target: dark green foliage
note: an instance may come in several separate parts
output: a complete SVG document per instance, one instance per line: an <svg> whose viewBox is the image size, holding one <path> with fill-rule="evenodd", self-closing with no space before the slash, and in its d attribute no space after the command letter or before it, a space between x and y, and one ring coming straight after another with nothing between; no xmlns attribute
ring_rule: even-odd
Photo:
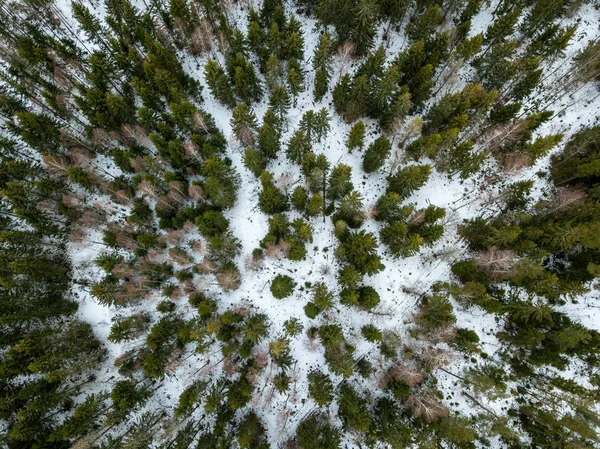
<svg viewBox="0 0 600 449"><path fill-rule="evenodd" d="M259 417L253 412L248 412L240 422L238 429L237 439L241 449L249 448L250 449L267 449L269 446L267 441L265 428Z"/></svg>
<svg viewBox="0 0 600 449"><path fill-rule="evenodd" d="M320 142L327 134L330 129L329 121L330 119L327 109L323 108L317 112L310 110L304 113L300 122L300 130L304 132L309 143L314 141Z"/></svg>
<svg viewBox="0 0 600 449"><path fill-rule="evenodd" d="M313 413L303 420L298 426L296 432L296 437L298 442L303 449L339 449L341 442L341 434L339 429L330 424L326 416L318 413Z"/></svg>
<svg viewBox="0 0 600 449"><path fill-rule="evenodd" d="M228 58L226 64L227 75L235 93L242 102L249 104L261 99L263 91L259 80L255 72L252 64L246 59L242 53L237 53Z"/></svg>
<svg viewBox="0 0 600 449"><path fill-rule="evenodd" d="M355 232L350 232L346 235L338 248L336 254L339 259L353 266L359 274L363 275L367 274L372 275L381 271L384 267L379 257L376 252L377 246L377 241L374 235L363 230Z"/></svg>
<svg viewBox="0 0 600 449"><path fill-rule="evenodd" d="M327 192L328 199L335 201L349 194L353 189L353 185L351 181L351 167L344 164L337 164L331 171L329 177Z"/></svg>
<svg viewBox="0 0 600 449"><path fill-rule="evenodd" d="M112 401L115 412L120 413L127 411L130 411L144 403L149 397L148 391L142 387L138 388L134 381L126 380L116 382L111 392L110 397Z"/></svg>
<svg viewBox="0 0 600 449"><path fill-rule="evenodd" d="M312 146L308 136L303 130L297 130L292 136L289 142L287 147L286 154L291 161L298 163L302 163L304 158L311 150Z"/></svg>
<svg viewBox="0 0 600 449"><path fill-rule="evenodd" d="M267 172L263 172L261 176L261 181L262 189L259 195L259 206L264 213L271 214L285 212L288 208L288 203L287 196L280 191L273 183L271 174Z"/></svg>
<svg viewBox="0 0 600 449"><path fill-rule="evenodd" d="M329 405L333 398L334 386L329 376L319 371L311 371L308 375L308 391L310 396L320 407Z"/></svg>
<svg viewBox="0 0 600 449"><path fill-rule="evenodd" d="M315 101L320 101L328 91L328 78L326 72L319 68L315 74L314 93Z"/></svg>
<svg viewBox="0 0 600 449"><path fill-rule="evenodd" d="M369 429L371 422L370 413L367 401L362 397L348 384L344 382L340 388L339 405L338 415L342 422L345 429L351 429L360 432L364 432Z"/></svg>
<svg viewBox="0 0 600 449"><path fill-rule="evenodd" d="M365 127L364 122L361 120L354 124L349 133L348 139L346 144L350 152L355 149L361 150L363 146L364 139L365 133Z"/></svg>
<svg viewBox="0 0 600 449"><path fill-rule="evenodd" d="M439 5L433 5L420 14L408 24L407 31L408 37L414 41L418 41L428 39L435 31L442 21L443 17L442 11Z"/></svg>
<svg viewBox="0 0 600 449"><path fill-rule="evenodd" d="M427 181L431 172L431 167L428 165L414 165L398 170L395 174L388 176L388 192L395 192L403 198L410 196L413 192L423 186Z"/></svg>
<svg viewBox="0 0 600 449"><path fill-rule="evenodd" d="M402 197L397 193L390 191L381 196L376 203L376 214L375 219L379 221L393 222L394 221L405 221L412 213L414 208L410 205L404 206L402 204Z"/></svg>
<svg viewBox="0 0 600 449"><path fill-rule="evenodd" d="M382 167L390 153L391 149L391 142L385 137L381 136L374 141L367 149L363 156L363 168L366 173L371 173Z"/></svg>
<svg viewBox="0 0 600 449"><path fill-rule="evenodd" d="M294 189L291 198L291 203L294 208L299 211L304 211L306 207L308 199L308 195L306 190L303 186L299 186Z"/></svg>
<svg viewBox="0 0 600 449"><path fill-rule="evenodd" d="M338 206L333 217L334 222L341 221L345 222L350 228L359 228L365 218L365 214L363 210L363 205L362 196L356 191L352 191L338 201Z"/></svg>
<svg viewBox="0 0 600 449"><path fill-rule="evenodd" d="M373 342L380 341L382 340L383 336L380 330L375 326L371 324L367 324L369 325L366 325L361 328L361 332L364 337L367 341Z"/></svg>
<svg viewBox="0 0 600 449"><path fill-rule="evenodd" d="M420 312L416 318L416 322L425 328L431 329L447 327L455 322L456 318L453 313L453 308L446 296L435 294L423 298Z"/></svg>
<svg viewBox="0 0 600 449"><path fill-rule="evenodd" d="M245 376L241 376L238 380L233 382L229 387L227 394L227 402L229 406L233 409L239 409L245 407L250 400L254 389L254 386L247 380Z"/></svg>
<svg viewBox="0 0 600 449"><path fill-rule="evenodd" d="M187 338L185 322L179 318L174 317L170 315L166 315L157 323L152 327L146 339L146 343L147 351L143 363L144 372L147 377L156 378L162 378L165 374L165 369L173 350L177 347L182 348Z"/></svg>
<svg viewBox="0 0 600 449"><path fill-rule="evenodd" d="M206 237L210 237L224 233L228 230L229 224L229 220L225 217L221 211L211 210L203 213L202 216L196 217L195 222L202 234Z"/></svg>
<svg viewBox="0 0 600 449"><path fill-rule="evenodd" d="M111 327L110 333L108 337L108 340L114 343L131 340L136 337L147 328L150 321L149 315L142 313L137 314L122 318L118 318Z"/></svg>
<svg viewBox="0 0 600 449"><path fill-rule="evenodd" d="M276 158L280 148L279 134L277 130L271 125L265 122L260 129L258 135L258 148L261 153L265 159L272 159Z"/></svg>
<svg viewBox="0 0 600 449"><path fill-rule="evenodd" d="M259 177L265 170L267 166L267 163L263 154L261 151L249 147L244 150L244 165L255 175L253 176Z"/></svg>
<svg viewBox="0 0 600 449"><path fill-rule="evenodd" d="M377 292L373 287L369 286L362 286L358 291L358 305L362 308L366 309L370 309L375 307L379 304L380 300L379 294Z"/></svg>
<svg viewBox="0 0 600 449"><path fill-rule="evenodd" d="M293 292L294 288L296 284L292 278L286 275L282 275L280 274L275 277L271 283L270 288L271 292L275 298L280 299L290 296Z"/></svg>
<svg viewBox="0 0 600 449"><path fill-rule="evenodd" d="M453 342L458 348L466 352L472 352L476 351L480 339L476 332L469 329L462 328L458 329L456 337Z"/></svg>

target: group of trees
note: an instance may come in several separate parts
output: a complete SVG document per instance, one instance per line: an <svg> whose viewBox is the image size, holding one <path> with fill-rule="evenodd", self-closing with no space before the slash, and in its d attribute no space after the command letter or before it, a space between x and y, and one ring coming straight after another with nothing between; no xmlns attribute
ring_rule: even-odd
<svg viewBox="0 0 600 449"><path fill-rule="evenodd" d="M560 307L590 290L600 277L599 236L598 126L579 131L551 161L549 194L535 202L530 195L534 182L526 179L503 186L494 202L498 214L471 219L459 226L459 235L468 243L467 256L452 264L452 278L420 294L405 337L374 318L384 314L379 290L367 279L384 271L384 249L396 259L414 256L442 239L446 210L433 204L420 210L406 200L429 181L433 169L465 179L478 175L491 154L508 172L538 162L563 140L562 134L540 135L541 125L554 116L540 100L532 110L526 103L545 79L545 63L561 59L577 27L564 23L581 5L567 0L502 0L490 6L493 20L483 33L470 37L471 20L485 4L481 1L300 0L287 10L282 0L266 0L255 8L203 0L149 1L136 6L130 0L74 1L70 6L72 20L51 0L25 0L0 6L3 69L0 75L0 400L1 443L10 448L89 446L107 448L163 447L270 448L276 445L258 407L282 408L288 447L338 449L349 436L364 447L421 445L459 447L490 444L491 437L510 447L594 447L600 419L588 404L597 400L599 383L595 373L600 335L571 319ZM251 303L228 306L222 295L241 287L240 243L229 223L241 181L225 135L204 104L207 93L230 111L232 135L241 146L244 166L255 176L258 208L267 215L268 231L247 261L248 269L260 270L267 256L307 262L319 222L332 229L335 272L305 281L285 272L274 273ZM451 358L450 350L469 367L454 375L480 415L467 419L450 410L436 378ZM458 311L475 305L500 318L499 351L489 355L475 330L456 327ZM149 401L170 373L191 357L202 361L179 398L172 416ZM78 318L78 300L86 294L115 313L106 339L126 351L112 361L91 325ZM591 42L549 94L551 99L599 76L597 42ZM279 306L298 300L305 316L287 318L278 330L256 299L269 292ZM322 351L327 365L303 374L293 355L299 338ZM386 167L386 187L370 210L356 185L360 174L366 186ZM74 265L80 242L100 249L91 267ZM516 397L503 417L487 408L484 402L510 394ZM349 156L343 160L330 160L324 145L343 138ZM560 376L573 359L590 369L585 381ZM292 165L298 179L274 175L283 161ZM346 136L330 136L339 124L335 112L348 124ZM317 35L305 40L306 17L314 18ZM296 416L288 406L302 396L307 405ZM359 315L361 324L352 329L338 318ZM398 54L388 54L389 42L406 38ZM103 363L114 364L114 376L107 385ZM292 107L299 126L289 130L288 115ZM307 90L315 101L311 107L300 97ZM456 90L457 75L469 76Z"/></svg>

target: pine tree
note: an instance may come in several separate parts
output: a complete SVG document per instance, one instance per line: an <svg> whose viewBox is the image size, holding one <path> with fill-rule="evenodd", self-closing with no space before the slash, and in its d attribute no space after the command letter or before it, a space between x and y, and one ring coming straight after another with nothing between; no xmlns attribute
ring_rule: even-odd
<svg viewBox="0 0 600 449"><path fill-rule="evenodd" d="M391 142L386 137L382 136L374 141L367 149L363 156L363 168L366 173L371 173L382 167L390 153L391 149Z"/></svg>
<svg viewBox="0 0 600 449"><path fill-rule="evenodd" d="M276 158L280 148L279 136L277 130L267 123L264 123L259 132L258 137L258 149L266 159L272 159Z"/></svg>
<svg viewBox="0 0 600 449"><path fill-rule="evenodd" d="M256 74L253 65L246 59L242 53L238 53L228 57L226 65L229 78L237 97L246 104L250 104L255 101L259 101L262 97L262 88L259 79Z"/></svg>
<svg viewBox="0 0 600 449"><path fill-rule="evenodd" d="M311 196L308 200L306 206L306 212L308 216L313 217L320 215L324 210L324 201L323 196L317 193Z"/></svg>
<svg viewBox="0 0 600 449"><path fill-rule="evenodd" d="M296 437L300 446L304 449L340 449L341 441L341 433L339 429L331 425L325 414L321 414L313 413L301 421L296 430Z"/></svg>
<svg viewBox="0 0 600 449"><path fill-rule="evenodd" d="M328 90L328 82L329 82L327 74L324 70L319 68L315 73L314 90L314 98L316 102L321 101L324 96Z"/></svg>
<svg viewBox="0 0 600 449"><path fill-rule="evenodd" d="M387 191L396 193L403 198L407 197L426 183L431 173L431 167L427 164L425 165L413 165L397 171L394 175L388 176L388 187Z"/></svg>
<svg viewBox="0 0 600 449"><path fill-rule="evenodd" d="M259 195L259 206L262 211L267 214L274 214L283 212L288 209L288 205L287 196L280 191L273 183L273 176L268 172L263 172L261 179L262 190Z"/></svg>
<svg viewBox="0 0 600 449"><path fill-rule="evenodd" d="M384 268L379 257L376 252L377 246L377 241L374 235L363 230L355 232L351 232L346 235L338 248L336 255L341 260L353 266L359 274L364 275L366 274L371 275L376 274Z"/></svg>
<svg viewBox="0 0 600 449"><path fill-rule="evenodd" d="M342 383L340 390L339 405L338 415L346 429L352 429L359 432L366 432L369 428L371 424L370 412L367 406L367 401L359 395L351 386L346 383Z"/></svg>
<svg viewBox="0 0 600 449"><path fill-rule="evenodd" d="M265 79L268 87L271 91L282 83L283 68L280 60L275 54L271 53L268 58L265 64Z"/></svg>
<svg viewBox="0 0 600 449"><path fill-rule="evenodd" d="M308 140L311 141L315 140L319 142L325 137L330 129L329 120L329 116L326 108L322 108L317 114L312 110L305 112L300 122L300 128L305 134Z"/></svg>
<svg viewBox="0 0 600 449"><path fill-rule="evenodd" d="M233 90L225 73L225 70L215 61L209 58L204 67L204 75L206 78L206 83L211 92L216 99L225 105L231 108L235 107L235 99L233 94Z"/></svg>
<svg viewBox="0 0 600 449"><path fill-rule="evenodd" d="M350 228L356 228L360 226L364 220L365 216L363 208L362 196L356 191L352 191L343 197L339 202L338 207L333 217L333 221L343 220Z"/></svg>
<svg viewBox="0 0 600 449"><path fill-rule="evenodd" d="M232 113L231 125L234 133L240 142L244 145L252 145L255 138L255 131L257 127L257 121L254 113L246 103L239 103L235 108Z"/></svg>
<svg viewBox="0 0 600 449"><path fill-rule="evenodd" d="M301 186L297 186L292 194L291 199L292 206L299 211L303 211L306 209L308 198L308 194L305 188Z"/></svg>
<svg viewBox="0 0 600 449"><path fill-rule="evenodd" d="M312 147L311 142L306 133L301 130L297 130L292 136L288 144L286 152L288 158L294 162L298 163L302 163L305 155L309 153Z"/></svg>
<svg viewBox="0 0 600 449"><path fill-rule="evenodd" d="M241 421L238 427L237 438L239 445L241 449L266 449L269 447L265 428L259 417L252 411L247 413Z"/></svg>
<svg viewBox="0 0 600 449"><path fill-rule="evenodd" d="M336 84L332 92L332 95L334 107L337 113L345 117L350 100L350 92L352 88L352 81L350 75L346 73L340 79Z"/></svg>
<svg viewBox="0 0 600 449"><path fill-rule="evenodd" d="M284 123L286 118L287 113L291 104L290 96L284 85L279 85L274 87L269 98L269 105L277 115L278 118L281 123Z"/></svg>
<svg viewBox="0 0 600 449"><path fill-rule="evenodd" d="M351 167L345 164L340 163L334 167L331 171L328 184L327 193L328 199L331 201L335 201L345 196L353 190L353 185L351 181Z"/></svg>
<svg viewBox="0 0 600 449"><path fill-rule="evenodd" d="M325 79L328 81L330 76L331 64L331 60L334 49L334 43L333 45L331 34L326 32L320 37L319 44L315 49L312 60L315 71L317 72L321 71Z"/></svg>
<svg viewBox="0 0 600 449"><path fill-rule="evenodd" d="M400 80L400 74L397 66L391 65L385 72L382 77L375 81L372 95L373 101L372 108L374 116L380 116L386 112L394 98L398 84Z"/></svg>
<svg viewBox="0 0 600 449"><path fill-rule="evenodd" d="M296 284L290 276L280 274L275 277L271 283L270 290L274 297L278 299L282 299L291 295L292 295L294 289Z"/></svg>
<svg viewBox="0 0 600 449"><path fill-rule="evenodd" d="M293 59L288 62L287 82L291 93L293 98L293 106L296 107L297 103L297 98L300 92L304 92L305 88L304 83L304 73L298 61Z"/></svg>
<svg viewBox="0 0 600 449"><path fill-rule="evenodd" d="M368 53L373 46L376 33L376 28L378 16L378 4L370 0L359 0L356 5L353 11L353 16L352 33L351 37L355 45L356 51L358 55L364 55Z"/></svg>
<svg viewBox="0 0 600 449"><path fill-rule="evenodd" d="M304 39L301 32L292 31L285 36L284 48L284 52L285 59L296 59L302 61L304 58ZM293 16L290 19L290 23L296 20Z"/></svg>
<svg viewBox="0 0 600 449"><path fill-rule="evenodd" d="M244 150L244 164L257 178L261 175L266 168L267 164L262 152L249 147Z"/></svg>
<svg viewBox="0 0 600 449"><path fill-rule="evenodd" d="M362 120L355 123L351 129L348 136L347 142L346 144L350 152L355 149L362 150L364 144L365 128L364 122Z"/></svg>
<svg viewBox="0 0 600 449"><path fill-rule="evenodd" d="M437 28L440 24L442 22L443 16L441 8L437 5L433 5L424 11L422 14L418 15L408 24L406 33L410 39L414 42L427 39L434 34Z"/></svg>
<svg viewBox="0 0 600 449"><path fill-rule="evenodd" d="M320 371L311 371L308 375L308 388L309 396L321 407L329 405L333 399L334 387L330 377Z"/></svg>

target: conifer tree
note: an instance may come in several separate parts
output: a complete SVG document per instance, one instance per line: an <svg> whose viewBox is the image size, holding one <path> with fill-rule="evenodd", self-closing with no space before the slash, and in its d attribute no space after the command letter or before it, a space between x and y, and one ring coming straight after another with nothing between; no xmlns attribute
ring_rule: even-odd
<svg viewBox="0 0 600 449"><path fill-rule="evenodd" d="M279 136L277 131L274 127L267 123L264 123L262 127L260 128L258 136L258 149L266 159L272 159L276 158L278 153L280 149L280 145Z"/></svg>
<svg viewBox="0 0 600 449"><path fill-rule="evenodd" d="M286 152L289 159L293 161L298 163L302 163L305 155L309 153L312 147L310 139L304 131L300 129L295 132L290 139Z"/></svg>
<svg viewBox="0 0 600 449"><path fill-rule="evenodd" d="M373 46L376 32L375 26L376 27L378 16L378 4L371 0L359 0L353 10L352 39L355 44L356 51L358 55L366 55Z"/></svg>
<svg viewBox="0 0 600 449"><path fill-rule="evenodd" d="M302 68L299 62L295 59L291 59L288 63L287 77L287 81L293 100L293 106L296 107L297 103L297 98L299 94L305 90L304 81L304 73Z"/></svg>
<svg viewBox="0 0 600 449"><path fill-rule="evenodd" d="M403 169L399 170L394 174L388 177L388 192L395 192L403 198L410 196L413 192L423 186L427 181L431 172L431 167L427 164L425 165L417 165L409 166Z"/></svg>
<svg viewBox="0 0 600 449"><path fill-rule="evenodd" d="M363 168L366 173L371 173L382 167L390 153L391 149L391 142L386 137L382 136L374 141L367 149L363 156Z"/></svg>
<svg viewBox="0 0 600 449"><path fill-rule="evenodd" d="M363 275L367 274L372 275L382 270L384 267L379 257L376 252L377 246L377 242L375 236L371 233L362 230L355 232L350 232L341 243L336 253L337 257L341 260L353 266L359 274Z"/></svg>
<svg viewBox="0 0 600 449"><path fill-rule="evenodd" d="M351 167L345 164L340 163L333 168L330 173L327 191L328 199L331 201L335 201L345 196L353 190L353 185L351 181Z"/></svg>
<svg viewBox="0 0 600 449"><path fill-rule="evenodd" d="M279 85L274 87L269 98L269 105L277 115L278 118L281 123L284 123L288 111L291 104L290 96L284 85Z"/></svg>
<svg viewBox="0 0 600 449"><path fill-rule="evenodd" d="M286 211L288 208L288 203L287 196L280 191L273 183L273 176L268 172L264 172L261 176L261 181L262 189L259 195L259 206L264 213L271 214L280 213Z"/></svg>
<svg viewBox="0 0 600 449"><path fill-rule="evenodd" d="M328 82L329 82L327 74L324 70L319 68L315 73L314 92L314 98L317 102L321 100L328 91Z"/></svg>
<svg viewBox="0 0 600 449"><path fill-rule="evenodd" d="M250 145L254 142L257 125L256 117L253 111L244 103L239 103L235 108L232 113L231 125L234 133L240 142L245 145Z"/></svg>
<svg viewBox="0 0 600 449"><path fill-rule="evenodd" d="M244 150L244 164L257 178L261 175L266 168L267 164L264 156L262 152L258 150L249 147Z"/></svg>
<svg viewBox="0 0 600 449"><path fill-rule="evenodd" d="M443 15L442 11L439 5L432 5L421 14L417 15L407 26L407 36L413 41L425 40L435 33L436 30L442 21Z"/></svg>
<svg viewBox="0 0 600 449"><path fill-rule="evenodd" d="M348 136L347 142L346 144L350 152L355 149L361 150L364 144L365 128L364 122L361 120L356 122L351 129Z"/></svg>
<svg viewBox="0 0 600 449"><path fill-rule="evenodd" d="M311 398L321 407L329 405L333 399L334 386L328 375L318 371L311 371L308 375L308 391Z"/></svg>

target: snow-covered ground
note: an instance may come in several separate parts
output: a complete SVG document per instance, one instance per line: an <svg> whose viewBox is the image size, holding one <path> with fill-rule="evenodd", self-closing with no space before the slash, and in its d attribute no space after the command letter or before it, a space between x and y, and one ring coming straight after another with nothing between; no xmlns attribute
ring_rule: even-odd
<svg viewBox="0 0 600 449"><path fill-rule="evenodd" d="M404 259L393 259L382 244L378 250L386 269L376 275L366 278L366 284L374 286L381 296L381 304L370 313L340 305L312 320L306 317L303 309L310 295L302 285L322 281L337 294L335 248L337 244L330 217L311 219L314 230L314 242L307 244L307 260L300 262L267 258L261 268L250 268L246 262L268 230L267 216L258 209L259 181L243 165L241 148L232 134L230 110L219 104L205 87L203 109L212 115L229 143L227 152L242 180L235 206L226 212L231 229L242 245L242 251L236 262L242 273L242 283L236 291L224 293L213 280L194 280L217 299L220 312L232 307L245 306L268 315L271 324L270 339L283 335L283 322L295 317L307 328L329 321L341 324L348 341L356 347L355 355L376 354L376 346L360 337L360 327L371 322L381 329L398 333L403 341L410 341L407 324L415 311L418 295L424 292L436 281L450 280L450 265L465 253L465 246L457 235L456 225L469 218L495 211L489 200L495 193L494 187L486 185L482 175L463 181L434 171L428 183L407 200L422 208L430 204L446 208L444 237L432 248L423 250L419 255ZM579 22L576 35L566 52L566 56L545 67L543 84L523 103L526 110L538 101L556 114L537 131L538 135L565 133L565 143L574 132L597 122L600 112L600 100L597 87L590 84L572 93L549 99L557 88L554 83L568 72L571 58L590 41L599 37L598 12L586 2L577 15L562 24ZM294 385L285 396L272 391L267 374L275 372L267 368L258 382L256 391L265 391L251 403L265 421L272 441L281 441L292 433L300 420L315 406L307 395L307 374L313 367L328 372L321 346L310 342L304 333L290 344L295 362L292 372ZM352 167L352 182L364 199L365 209L369 209L385 189L385 178L390 168L388 164L373 174L364 174L361 152L348 153L345 143L350 127L335 113L330 122L331 130L321 144L314 144L313 151L325 154L332 167L341 162ZM139 413L158 408L168 411L177 404L180 393L192 382L215 374L221 370L219 346L215 345L203 354L195 353L193 347L187 347L178 366L166 376L148 404ZM141 343L113 344L106 340L113 320L122 310L98 304L89 294L89 288L76 284L74 288L80 303L79 315L92 325L109 350L109 358L96 383L98 390L105 390L120 377L112 364L115 358L131 347ZM332 111L331 90L318 104L313 101L313 75L310 60L320 35L314 20L302 17L305 45L306 91L299 96L297 106L290 109L282 140L283 149L305 111L325 107ZM495 317L475 307L467 309L454 303L458 326L475 330L481 339L481 348L492 357L499 343L495 336L501 326ZM70 251L78 280L97 281L105 274L91 263L95 257L106 250L100 243L103 237L99 231L88 235L84 243L70 243ZM597 292L592 292L576 301L558 308L589 328L600 330L600 323L596 311L600 304ZM481 413L460 391L459 380L446 372L438 371L439 387L451 408L467 415ZM547 184L535 174L548 166L549 155L530 167L504 176L507 182L529 179L535 180L534 197L541 198L547 193ZM298 167L288 161L282 151L281 156L267 167L278 181L293 186L302 181ZM281 300L272 297L268 283L279 273L290 274L298 284L293 296ZM181 53L183 68L206 86L203 71L207 56L194 58ZM497 2L493 1L474 18L471 34L483 32L490 21ZM386 43L388 59L392 58L409 43L398 33L391 30L391 37ZM248 3L241 3L232 7L230 14L233 23L246 31ZM157 320L156 305L162 298L157 294L132 307L131 311L147 311ZM342 74L355 69L361 61L348 64L336 59L330 88ZM457 375L472 362L457 355L445 369ZM189 319L196 313L184 297L177 301L177 312ZM375 121L365 120L367 127L365 147L379 135ZM260 122L267 108L267 99L252 107ZM380 225L368 217L363 228L378 235ZM127 207L114 211L113 222L127 215ZM497 410L507 404L508 398L486 405ZM466 67L460 74L461 83L469 82L469 71ZM491 162L486 169L491 173L501 171ZM195 262L202 261L202 253L194 254ZM187 240L199 239L198 234L189 234ZM68 6L60 4L69 18ZM102 197L88 200L102 202ZM266 341L260 348L267 351ZM382 42L381 32L376 45ZM102 14L102 6L95 11ZM339 382L342 377L332 375Z"/></svg>

